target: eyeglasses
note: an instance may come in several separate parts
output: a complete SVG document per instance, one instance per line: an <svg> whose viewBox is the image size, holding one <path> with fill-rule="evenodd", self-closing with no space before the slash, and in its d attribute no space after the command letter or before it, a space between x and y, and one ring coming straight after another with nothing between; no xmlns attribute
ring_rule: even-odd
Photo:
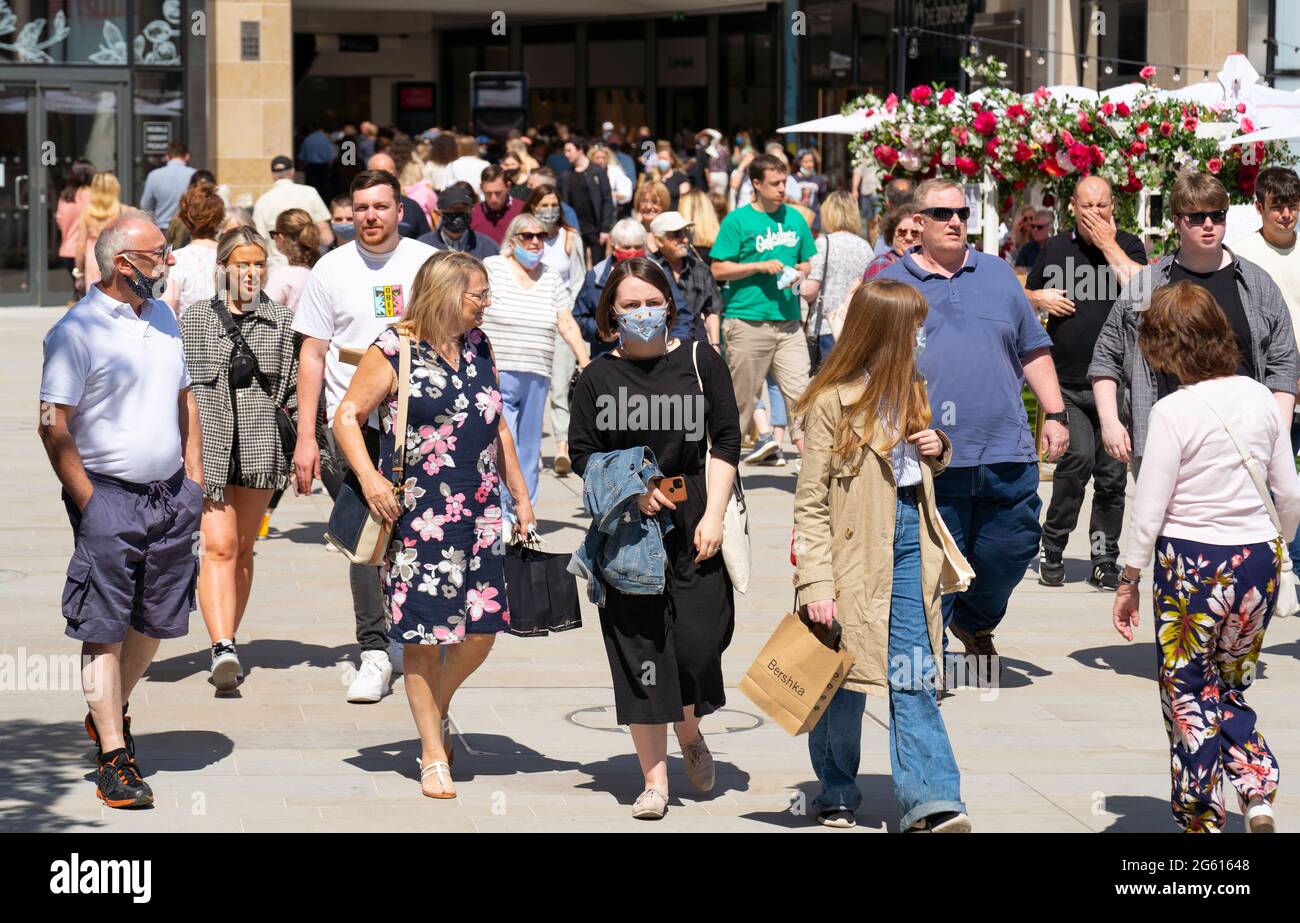
<svg viewBox="0 0 1300 923"><path fill-rule="evenodd" d="M903 229L901 228L895 231L895 237L912 238L919 238L922 236L920 229Z"/></svg>
<svg viewBox="0 0 1300 923"><path fill-rule="evenodd" d="M481 305L485 305L492 302L492 293L490 289L485 289L481 292L464 291L464 294L474 299Z"/></svg>
<svg viewBox="0 0 1300 923"><path fill-rule="evenodd" d="M950 221L954 215L964 222L968 221L970 214L970 206L963 206L958 208L946 207L932 207L920 209L919 213L927 216L937 221L944 222Z"/></svg>
<svg viewBox="0 0 1300 923"><path fill-rule="evenodd" d="M1216 209L1218 210L1199 211L1189 212L1182 215L1191 225L1202 225L1208 217L1214 225L1224 224L1226 220L1227 209Z"/></svg>
<svg viewBox="0 0 1300 923"><path fill-rule="evenodd" d="M677 242L686 242L689 238L689 232L685 229L674 231L666 232L662 236L666 239Z"/></svg>
<svg viewBox="0 0 1300 923"><path fill-rule="evenodd" d="M1034 229L1046 229L1050 228L1050 224L1046 223L1039 223L1035 222L1030 226Z"/></svg>
<svg viewBox="0 0 1300 923"><path fill-rule="evenodd" d="M545 232L528 232L524 231L516 234L517 238L525 243L530 242L545 242L547 235Z"/></svg>
<svg viewBox="0 0 1300 923"><path fill-rule="evenodd" d="M173 246L169 244L159 249L127 249L118 252L123 253L136 253L147 254L156 260L163 261L173 252Z"/></svg>

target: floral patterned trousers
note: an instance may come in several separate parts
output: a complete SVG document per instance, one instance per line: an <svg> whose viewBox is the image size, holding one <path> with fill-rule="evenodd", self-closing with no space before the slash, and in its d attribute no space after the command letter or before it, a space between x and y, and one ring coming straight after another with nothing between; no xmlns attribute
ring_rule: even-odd
<svg viewBox="0 0 1300 923"><path fill-rule="evenodd" d="M1273 612L1281 563L1281 541L1232 546L1213 545L1164 536L1158 539L1153 603L1159 653L1159 688L1171 748L1172 808L1176 820L1186 832L1220 832L1227 821L1220 781L1224 773L1242 801L1258 795L1272 802L1278 785L1280 768L1256 726L1256 714L1244 700L1244 691L1253 682L1267 624Z"/></svg>

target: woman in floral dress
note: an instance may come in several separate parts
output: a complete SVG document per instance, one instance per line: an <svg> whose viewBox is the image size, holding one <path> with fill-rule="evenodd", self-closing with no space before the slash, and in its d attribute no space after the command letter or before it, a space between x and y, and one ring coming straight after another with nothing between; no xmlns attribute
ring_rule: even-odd
<svg viewBox="0 0 1300 923"><path fill-rule="evenodd" d="M534 528L535 520L512 438L502 416L498 375L489 341L479 326L491 295L482 263L464 252L440 251L417 272L407 310L398 325L385 329L363 358L336 415L333 429L373 513L394 524L391 546L380 571L389 605L388 637L403 643L407 695L422 743L421 789L428 798L455 798L450 775L452 752L447 716L452 694L485 659L496 635L509 626L501 532L501 480L511 493L521 528ZM396 493L392 481L400 336L411 337L411 365L402 486ZM367 453L359 424L379 409L383 434L378 468ZM450 644L442 658L438 646Z"/></svg>

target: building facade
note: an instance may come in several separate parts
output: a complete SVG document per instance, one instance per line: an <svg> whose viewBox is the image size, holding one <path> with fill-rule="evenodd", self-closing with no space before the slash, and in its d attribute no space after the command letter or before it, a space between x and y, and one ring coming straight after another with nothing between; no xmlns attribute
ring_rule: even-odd
<svg viewBox="0 0 1300 923"><path fill-rule="evenodd" d="M649 125L659 138L711 125L728 135L745 128L765 135L781 125L829 114L863 91L883 93L933 79L960 86L959 57L970 50L957 36L978 35L981 53L1003 56L1015 87L1077 83L1102 88L1136 79L1137 66L1118 59L1180 65L1179 80L1204 79L1233 50L1245 51L1261 74L1281 88L1300 87L1300 4L1277 0L783 0L549 0L544 4L514 0L377 0L373 6L338 0L0 0L0 304L61 304L70 295L70 280L59 262L55 204L73 160L83 156L120 177L124 202L137 203L145 178L171 139L187 141L193 165L212 169L236 203L249 203L268 186L270 158L295 153L302 134L315 121L330 128L367 119L414 133L434 125L470 129L470 74L516 70L527 75L527 121L538 126L559 120L594 131L606 120L620 126ZM821 146L826 173L843 182L848 168L843 138L786 138ZM1172 67L1162 68L1158 81L1174 86Z"/></svg>

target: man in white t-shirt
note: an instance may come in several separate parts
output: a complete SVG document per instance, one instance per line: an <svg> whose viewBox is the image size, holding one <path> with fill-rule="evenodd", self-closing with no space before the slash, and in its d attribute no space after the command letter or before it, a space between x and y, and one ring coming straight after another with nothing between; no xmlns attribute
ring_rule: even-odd
<svg viewBox="0 0 1300 923"><path fill-rule="evenodd" d="M310 493L313 479L322 476L314 424L323 386L327 419L331 423L356 368L340 359L340 349L365 351L387 325L397 322L404 312L417 271L436 250L425 244L400 236L398 228L403 212L399 182L389 171L369 170L359 173L350 184L356 239L326 254L316 263L298 304L292 329L303 335L298 378L298 442L294 457L295 484L300 494ZM387 690L392 673L384 622L385 607L378 567L352 564L350 579L356 623L356 638L362 649L360 670L348 689L348 702L377 703ZM379 431L374 420L362 430L373 459L379 459ZM351 474L341 453L334 452L339 466L347 477Z"/></svg>
<svg viewBox="0 0 1300 923"><path fill-rule="evenodd" d="M329 211L317 190L309 185L294 182L294 163L289 157L281 155L271 161L272 186L256 200L253 211L254 227L265 240L271 241L277 219L282 212L292 208L296 208L306 211L320 230L322 245L329 246L333 241ZM271 246L268 261L268 266L287 265L287 261L275 246Z"/></svg>
<svg viewBox="0 0 1300 923"><path fill-rule="evenodd" d="M102 279L46 333L40 393L40 438L63 489L62 498L73 529L74 547L61 602L67 635L82 643L82 681L89 709L83 726L97 746L97 797L111 808L133 808L153 804L153 796L139 769L127 711L129 696L156 654L160 640L187 634L198 567L196 551L203 505L202 447L198 412L175 315L158 297L174 259L161 231L148 219L136 217L109 222L94 245Z"/></svg>
<svg viewBox="0 0 1300 923"><path fill-rule="evenodd" d="M1245 238L1232 241L1228 249L1265 269L1279 288L1291 316L1293 329L1300 332L1300 254L1297 250L1297 219L1300 215L1300 178L1294 169L1283 167L1268 167L1258 173L1255 188L1255 206L1262 219L1262 227ZM1300 410L1292 418L1290 437L1293 450L1300 455ZM1293 561L1300 553L1300 535L1290 545Z"/></svg>

